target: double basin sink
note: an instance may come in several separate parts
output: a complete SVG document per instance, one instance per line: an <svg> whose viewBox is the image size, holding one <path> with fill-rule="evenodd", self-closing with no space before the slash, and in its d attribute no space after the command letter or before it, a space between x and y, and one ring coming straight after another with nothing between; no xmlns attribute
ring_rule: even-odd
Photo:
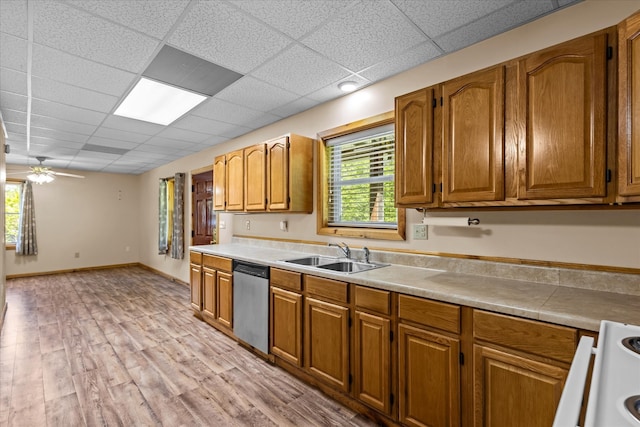
<svg viewBox="0 0 640 427"><path fill-rule="evenodd" d="M362 272L387 266L389 264L384 264L360 261L353 260L348 258L339 258L324 256L310 256L306 257L286 260L283 262L305 266L312 267L325 270L348 274Z"/></svg>

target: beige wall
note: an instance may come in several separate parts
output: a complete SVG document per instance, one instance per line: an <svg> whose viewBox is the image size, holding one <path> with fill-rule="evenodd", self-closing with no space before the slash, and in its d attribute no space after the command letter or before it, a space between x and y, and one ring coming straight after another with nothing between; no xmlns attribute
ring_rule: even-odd
<svg viewBox="0 0 640 427"><path fill-rule="evenodd" d="M7 269L8 274L137 261L184 281L189 279L188 261L171 259L157 253L157 203L158 179L179 172L189 172L210 164L214 156L290 132L313 137L320 131L392 110L394 97L433 84L585 34L613 25L640 8L640 0L620 1L588 0L577 5L471 47L421 66L354 93L225 143L135 177L119 175L87 174L87 181L61 180L51 186L35 187L41 254L33 265L17 263L9 253ZM640 211L575 211L484 212L480 211L446 214L479 217L482 223L478 228L429 227L429 240L397 242L343 239L353 247L386 248L505 257L640 268ZM300 214L263 214L241 215L221 214L228 228L221 230L221 241L229 241L233 233L244 235L324 242L339 240L316 235L316 216ZM420 222L422 215L411 209L407 219L409 224ZM124 204L115 200L115 190L127 187ZM186 230L190 230L191 206L188 198L185 215L187 221ZM281 232L277 226L280 220L289 221L289 232ZM102 229L92 230L87 224L102 224ZM245 220L251 221L251 231L245 231ZM80 251L80 259L73 259L73 253ZM71 193L62 192L68 186L75 190ZM101 197L94 194L94 186L100 191ZM123 252L126 245L132 247L129 253Z"/></svg>
<svg viewBox="0 0 640 427"><path fill-rule="evenodd" d="M0 113L0 201L0 221L2 233L2 245L0 249L0 332L2 328L6 298L6 284L5 261L5 208L4 204L6 175L5 160L5 145L4 126Z"/></svg>

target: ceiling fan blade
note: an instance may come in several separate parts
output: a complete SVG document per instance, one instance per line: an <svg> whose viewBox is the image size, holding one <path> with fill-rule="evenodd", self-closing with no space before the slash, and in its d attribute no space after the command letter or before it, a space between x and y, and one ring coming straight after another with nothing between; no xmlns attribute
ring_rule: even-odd
<svg viewBox="0 0 640 427"><path fill-rule="evenodd" d="M57 176L63 176L67 177L80 178L84 179L85 177L80 175L65 173L61 172L49 171L49 173L50 173Z"/></svg>

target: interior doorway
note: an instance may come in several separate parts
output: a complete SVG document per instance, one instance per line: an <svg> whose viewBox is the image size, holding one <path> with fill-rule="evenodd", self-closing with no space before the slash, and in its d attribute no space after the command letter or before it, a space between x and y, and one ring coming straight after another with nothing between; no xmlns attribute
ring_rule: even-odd
<svg viewBox="0 0 640 427"><path fill-rule="evenodd" d="M205 245L217 243L217 217L216 213L213 209L213 171L210 170L192 175L192 245Z"/></svg>

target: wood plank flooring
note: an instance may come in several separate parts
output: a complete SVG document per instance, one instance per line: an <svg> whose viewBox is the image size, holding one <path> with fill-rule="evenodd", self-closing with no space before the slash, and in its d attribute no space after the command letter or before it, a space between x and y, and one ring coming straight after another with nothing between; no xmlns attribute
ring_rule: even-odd
<svg viewBox="0 0 640 427"><path fill-rule="evenodd" d="M375 424L272 365L258 358L221 333L193 316L189 304L189 289L141 268L129 267L7 280L8 311L0 338L0 426L349 426L370 426Z"/></svg>

